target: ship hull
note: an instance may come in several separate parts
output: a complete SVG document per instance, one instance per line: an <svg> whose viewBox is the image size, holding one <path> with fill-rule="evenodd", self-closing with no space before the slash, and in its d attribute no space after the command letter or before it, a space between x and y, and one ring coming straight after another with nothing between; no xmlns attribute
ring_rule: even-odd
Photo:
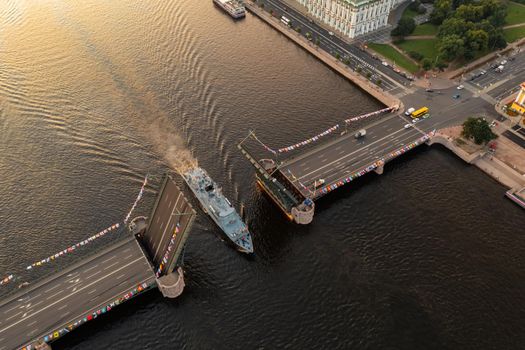
<svg viewBox="0 0 525 350"><path fill-rule="evenodd" d="M224 5L217 0L213 0L214 4L227 14L234 19L241 19L245 17L245 11L241 13L235 14L236 13L232 13L225 8Z"/></svg>

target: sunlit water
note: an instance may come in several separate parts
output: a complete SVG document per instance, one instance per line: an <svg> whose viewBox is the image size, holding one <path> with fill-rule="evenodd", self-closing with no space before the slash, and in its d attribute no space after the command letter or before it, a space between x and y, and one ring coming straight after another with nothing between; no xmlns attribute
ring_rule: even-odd
<svg viewBox="0 0 525 350"><path fill-rule="evenodd" d="M187 245L185 263L187 286L182 297L166 300L155 290L80 328L53 345L55 349L261 348L392 349L522 349L525 339L525 246L522 210L503 197L504 188L473 167L467 166L444 149L423 147L387 166L384 176L370 175L319 201L314 222L307 227L289 223L254 185L253 170L235 146L252 129L273 147L285 146L317 133L347 117L379 109L378 104L255 17L234 22L208 0L31 1L3 0L0 4L0 274L25 266L123 219L147 173L159 175L193 156L221 185L237 207L243 206L254 238L256 256L248 259L225 245L212 222L200 212ZM152 203L159 176L149 186L142 210ZM120 237L116 234L92 245L95 250ZM48 273L64 266L68 260L46 267Z"/></svg>

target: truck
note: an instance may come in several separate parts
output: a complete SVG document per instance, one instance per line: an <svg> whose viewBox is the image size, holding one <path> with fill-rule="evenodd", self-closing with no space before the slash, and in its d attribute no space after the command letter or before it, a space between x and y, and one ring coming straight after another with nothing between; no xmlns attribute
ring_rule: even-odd
<svg viewBox="0 0 525 350"><path fill-rule="evenodd" d="M363 137L366 135L366 130L364 129L359 130L355 135L354 135L356 139Z"/></svg>

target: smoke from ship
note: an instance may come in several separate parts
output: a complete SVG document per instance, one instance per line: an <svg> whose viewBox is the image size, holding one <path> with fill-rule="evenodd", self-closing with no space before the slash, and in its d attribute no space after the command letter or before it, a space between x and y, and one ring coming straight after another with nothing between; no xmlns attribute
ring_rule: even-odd
<svg viewBox="0 0 525 350"><path fill-rule="evenodd" d="M170 167L180 173L184 173L189 169L196 167L198 163L186 146L185 141L180 136L174 126L172 126L167 118L160 117L146 127L150 138L150 140L156 149L156 150L167 162Z"/></svg>

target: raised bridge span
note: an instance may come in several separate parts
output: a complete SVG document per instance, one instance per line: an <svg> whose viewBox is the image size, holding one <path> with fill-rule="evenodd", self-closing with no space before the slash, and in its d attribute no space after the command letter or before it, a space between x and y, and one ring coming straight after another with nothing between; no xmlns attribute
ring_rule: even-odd
<svg viewBox="0 0 525 350"><path fill-rule="evenodd" d="M5 297L0 303L0 350L23 349L49 349L49 344L80 326L110 311L120 304L154 287L158 287L165 297L176 297L182 292L184 281L180 266L185 242L188 236L196 213L170 176L165 176L149 219L141 216L129 221L131 214L140 200L147 182L146 178L135 203L123 222L103 231L57 253L28 266L28 270L36 269L43 264L51 264L65 254L73 254L81 246L87 245L94 240L101 239L112 230L129 230L128 237L44 279L31 283L23 278L11 275L1 287L22 282L20 290Z"/></svg>
<svg viewBox="0 0 525 350"><path fill-rule="evenodd" d="M396 108L389 108L349 119L311 138L286 147L275 149L264 143L252 132L238 146L241 151L255 167L258 184L286 215L289 219L302 224L307 224L313 219L314 201L340 187L371 171L381 174L386 163L391 160L427 141L433 135L419 128L417 124L411 124L404 116L394 113ZM356 138L355 133L362 129L366 129L366 136ZM283 159L280 155L290 155Z"/></svg>

